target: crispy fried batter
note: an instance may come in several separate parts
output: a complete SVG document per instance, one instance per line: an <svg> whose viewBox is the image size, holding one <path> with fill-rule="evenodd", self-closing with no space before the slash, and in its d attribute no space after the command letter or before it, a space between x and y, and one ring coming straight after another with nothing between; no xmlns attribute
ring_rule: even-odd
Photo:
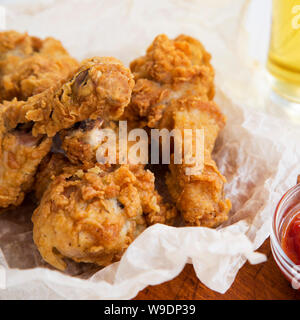
<svg viewBox="0 0 300 320"><path fill-rule="evenodd" d="M159 222L160 214L159 197L154 189L154 178L152 173L144 170L141 166L127 166L123 165L114 171L108 173L96 166L88 170L76 170L72 173L64 173L55 178L43 195L40 205L35 211L32 218L34 225L33 234L35 242L43 258L49 263L60 270L64 270L66 265L62 258L67 257L79 262L89 262L104 266L118 260L129 245L146 227L146 219L155 222ZM44 168L40 181L44 179L49 182L49 172L57 171L57 168L48 170Z"/></svg>
<svg viewBox="0 0 300 320"><path fill-rule="evenodd" d="M42 160L38 168L33 188L34 189L36 198L40 201L44 193L52 181L59 175L63 173L71 173L79 169L75 166L73 166L70 162L66 157L66 156L60 153L48 153L46 157Z"/></svg>
<svg viewBox="0 0 300 320"><path fill-rule="evenodd" d="M102 170L109 171L114 170L119 163L119 145L118 128L117 123L110 121L105 121L101 119L89 120L81 122L78 126L65 130L61 133L62 143L62 147L70 161L75 165L80 166L84 169L88 169L94 167L96 163ZM177 214L176 210L172 205L164 203L162 198L155 189L153 193L155 200L159 206L159 210L152 212L144 212L148 225L156 223L162 223L171 224ZM105 140L103 130L107 129L112 130L116 135L116 164L104 163L106 164L99 164L99 155L97 158L97 150ZM129 168L138 176L144 177L143 165L136 165L130 164ZM149 190L154 188L154 177L152 174L152 177L145 189L146 195ZM151 203L152 199L149 198L144 201L146 206L147 201L150 201L149 206L151 209ZM128 151L130 147L130 143L129 141ZM141 180L139 177L137 181ZM139 188L142 190L143 186Z"/></svg>
<svg viewBox="0 0 300 320"><path fill-rule="evenodd" d="M107 170L117 164L127 163L124 158L121 162L119 150L120 150L119 129L118 121L108 121L101 118L94 120L90 119L77 123L72 128L60 131L60 137L62 142L61 146L68 158L73 164L80 165L87 169L93 167L97 163L101 163L106 159L102 159L102 155L97 152L105 144L109 144L108 136L114 136L115 146L115 162L102 164L102 168ZM134 142L122 140L121 143L127 142L127 151ZM114 148L113 144L110 148Z"/></svg>
<svg viewBox="0 0 300 320"><path fill-rule="evenodd" d="M212 99L214 95L214 70L210 63L210 54L206 52L202 44L197 40L187 36L181 35L174 40L170 40L166 35L159 35L155 39L147 51L146 55L133 61L130 66L136 80L136 84L134 88L131 102L125 113L124 118L142 126L146 125L152 128L156 128L163 115L166 108L172 100L193 95L201 96L205 99Z"/></svg>
<svg viewBox="0 0 300 320"><path fill-rule="evenodd" d="M27 100L27 98L43 91L65 79L78 68L78 62L70 56L59 41L52 38L47 38L44 40L14 31L0 32L0 101L16 98L20 100Z"/></svg>
<svg viewBox="0 0 300 320"><path fill-rule="evenodd" d="M32 130L33 135L46 134L50 137L54 136L60 130L71 127L75 123L89 118L94 120L98 117L104 117L110 119L118 119L123 113L125 108L129 102L134 84L130 71L122 65L120 61L114 58L99 58L95 57L84 61L79 69L73 77L57 88L53 87L37 95L31 97L26 101L16 101L4 102L4 105L9 107L4 114L5 120L11 128L20 122L25 123L33 120L34 124Z"/></svg>
<svg viewBox="0 0 300 320"><path fill-rule="evenodd" d="M118 118L130 100L131 91L134 84L131 73L117 60L113 58L93 58L85 61L73 77L61 86L53 87L29 98L25 101L5 101L0 108L0 164L3 169L0 176L0 207L20 204L26 192L30 189L37 167L43 158L50 150L52 137L62 129L70 127L75 123L86 119L100 116L106 118ZM30 140L29 144L22 141ZM18 139L13 137L18 134ZM26 128L25 133L22 128Z"/></svg>
<svg viewBox="0 0 300 320"><path fill-rule="evenodd" d="M148 226L158 223L172 225L177 214L176 208L169 203L165 203L163 199L155 189L155 185L154 182L155 178L153 173L148 170L145 170L142 165L129 165L130 170L134 173L137 180L136 182L143 205L143 213L145 217Z"/></svg>
<svg viewBox="0 0 300 320"><path fill-rule="evenodd" d="M94 167L97 162L97 151L101 144L105 142L105 138L104 134L103 129L110 129L115 132L117 138L117 124L112 121L106 121L101 118L95 120L89 119L76 124L76 125L69 129L63 130L60 132L60 136L62 143L62 148L65 152L69 160L74 164L83 166L83 168L88 169ZM108 169L112 166L109 162L102 166Z"/></svg>
<svg viewBox="0 0 300 320"><path fill-rule="evenodd" d="M215 103L210 101L204 102L200 99L195 97L188 99L182 99L172 103L168 112L168 123L171 124L171 129L175 128L181 130L182 134L184 129L192 129L195 133L195 129L204 129L204 166L201 173L190 175L186 175L186 169L194 166L183 163L182 165L169 164L170 172L167 176L166 182L170 193L176 203L177 208L180 210L184 219L188 225L193 225L211 227L215 227L227 220L231 205L230 201L224 198L224 184L226 181L225 177L220 173L211 155L215 142L219 132L225 125L225 118Z"/></svg>
<svg viewBox="0 0 300 320"><path fill-rule="evenodd" d="M210 101L214 95L214 70L210 63L210 54L206 52L202 44L193 38L182 35L173 40L168 39L165 35L159 35L154 41L147 51L146 55L133 61L130 66L136 81L132 96L131 102L124 115L131 123L141 127L176 129L182 130L187 129L205 129L205 143L204 168L201 174L186 175L186 168L194 166L185 164L169 164L170 172L167 177L167 185L173 199L187 224L215 227L227 219L228 213L231 207L230 201L224 199L223 188L226 180L218 170L211 156L218 133L225 126L225 118L216 104Z"/></svg>
<svg viewBox="0 0 300 320"><path fill-rule="evenodd" d="M31 186L34 180L34 175L41 160L50 150L52 142L52 138L42 137L32 137L32 135L21 128L17 128L7 133L1 138L0 167L0 207L7 207L11 205L17 206L20 205L24 198L26 192L30 191Z"/></svg>

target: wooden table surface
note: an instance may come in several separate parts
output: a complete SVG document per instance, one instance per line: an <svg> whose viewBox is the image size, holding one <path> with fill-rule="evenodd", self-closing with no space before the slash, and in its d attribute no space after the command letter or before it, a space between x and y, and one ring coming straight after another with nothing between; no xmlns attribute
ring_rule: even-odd
<svg viewBox="0 0 300 320"><path fill-rule="evenodd" d="M217 293L207 288L200 282L196 276L192 265L187 265L179 276L170 281L160 285L154 286L149 286L139 293L135 299L140 300L160 300L158 299L175 300L185 299L190 300L249 300L270 300L277 299L281 300L292 299L300 300L300 291L294 290L283 276L277 266L273 258L270 247L269 239L267 239L258 251L267 254L268 260L264 263L256 265L251 265L247 262L239 272L231 288L224 294Z"/></svg>

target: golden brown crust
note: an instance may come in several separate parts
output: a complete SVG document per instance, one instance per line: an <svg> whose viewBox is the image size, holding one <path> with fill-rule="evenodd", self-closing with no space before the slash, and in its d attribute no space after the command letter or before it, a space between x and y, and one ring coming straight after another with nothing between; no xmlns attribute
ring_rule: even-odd
<svg viewBox="0 0 300 320"><path fill-rule="evenodd" d="M124 165L114 171L107 173L96 166L86 171L80 169L72 173L64 173L55 178L43 195L40 205L35 211L32 218L34 225L33 233L35 242L41 254L46 261L58 269L64 270L66 265L62 259L65 257L70 258L78 262L89 262L104 266L120 259L125 250L138 234L142 232L146 226L145 219L151 222L160 222L164 221L160 213L160 208L159 204L160 198L154 190L154 177L152 173L144 170L141 166L128 166Z"/></svg>
<svg viewBox="0 0 300 320"><path fill-rule="evenodd" d="M78 169L72 165L66 157L66 156L60 153L49 153L41 162L36 173L35 180L33 188L35 192L36 200L40 201L44 193L52 181L59 175L63 173L73 172Z"/></svg>
<svg viewBox="0 0 300 320"><path fill-rule="evenodd" d="M210 64L210 54L206 52L202 44L195 39L184 35L178 36L175 40L171 40L164 34L157 36L151 45L147 50L146 56L137 59L132 62L130 67L134 75L135 79L139 79L146 78L162 84L168 84L172 85L185 82L191 83L196 80L199 84L201 83L207 87L207 92L211 92L213 88L213 76L214 74L212 66Z"/></svg>
<svg viewBox="0 0 300 320"><path fill-rule="evenodd" d="M27 100L28 97L39 93L58 83L62 80L66 78L77 69L78 63L75 59L71 57L58 40L51 38L47 38L44 40L30 36L26 33L22 34L15 31L0 32L0 101L16 98L20 100Z"/></svg>
<svg viewBox="0 0 300 320"><path fill-rule="evenodd" d="M142 165L129 165L130 170L133 172L136 178L136 185L139 191L140 196L142 200L143 206L143 213L145 217L148 226L158 223L171 225L174 221L177 214L176 208L170 204L164 202L163 198L161 197L155 189L155 185L154 183L155 179L154 174L150 171L144 169Z"/></svg>
<svg viewBox="0 0 300 320"><path fill-rule="evenodd" d="M166 182L170 193L176 203L177 208L180 210L184 219L188 225L193 225L211 227L216 227L227 220L231 205L230 201L224 197L224 184L226 181L225 177L221 174L211 156L218 133L225 126L225 118L215 103L211 101L203 102L200 98L182 99L176 102L171 105L167 120L173 127L182 131L185 129L204 129L204 165L201 173L187 175L186 169L194 166L183 163L182 165L171 163L169 166L170 172L167 176Z"/></svg>
<svg viewBox="0 0 300 320"><path fill-rule="evenodd" d="M83 168L88 169L94 167L97 162L96 154L98 149L105 141L101 134L101 130L105 129L109 129L113 130L118 138L118 128L116 123L112 121L106 121L100 118L94 120L90 119L81 122L69 129L63 130L60 133L60 137L62 142L62 146L61 146L64 151L70 162L76 165L81 165ZM103 164L102 169L107 168L107 170L113 166L108 163L104 165ZM116 164L118 161L116 158Z"/></svg>
<svg viewBox="0 0 300 320"><path fill-rule="evenodd" d="M130 71L123 66L117 59L111 58L93 58L83 62L81 66L72 78L64 83L63 86L53 87L37 95L30 97L26 102L14 100L3 104L7 107L4 114L6 125L13 128L17 123L33 121L34 123L32 131L33 135L46 134L50 137L54 136L60 130L71 127L75 123L89 118L94 119L101 117L105 117L109 119L118 119L123 113L125 108L129 102L134 84Z"/></svg>
<svg viewBox="0 0 300 320"><path fill-rule="evenodd" d="M47 154L51 150L52 139L46 136L38 135L37 137L33 137L31 133L31 123L23 124L19 124L11 128L6 126L7 124L4 115L6 107L2 106L0 110L0 169L0 206L5 208L11 205L18 206L23 200L26 192L30 191L34 178L35 173L40 162Z"/></svg>
<svg viewBox="0 0 300 320"><path fill-rule="evenodd" d="M34 175L41 160L50 150L52 142L52 139L47 137L35 139L33 140L33 144L31 144L32 137L28 137L29 144L26 141L26 135L17 131L15 132L9 132L4 135L1 140L1 148L0 161L1 165L0 174L0 207L7 207L10 205L18 206L23 201L25 194L29 191L34 180Z"/></svg>
<svg viewBox="0 0 300 320"><path fill-rule="evenodd" d="M123 116L135 124L139 123L141 127L145 125L154 128L157 126L169 104L174 100L191 96L200 96L207 100L211 100L214 95L214 70L210 63L210 54L206 52L202 44L197 40L187 36L182 35L173 40L168 39L167 35L159 35L155 39L147 51L146 55L133 61L130 66L135 78L136 82L131 101Z"/></svg>
<svg viewBox="0 0 300 320"><path fill-rule="evenodd" d="M177 128L182 134L184 129L193 129L194 134L196 129L204 129L204 167L201 174L187 175L185 169L191 169L194 165L180 164L169 164L170 172L167 176L167 185L173 199L187 224L215 227L227 219L228 213L231 207L230 201L224 198L223 188L226 180L221 174L211 156L219 131L224 127L226 120L219 108L212 100L214 96L214 70L210 63L210 56L199 41L190 37L182 35L173 40L168 39L164 34L156 37L144 56L133 61L130 66L136 81L131 101L123 117L136 126L172 130Z"/></svg>
<svg viewBox="0 0 300 320"><path fill-rule="evenodd" d="M177 208L181 211L183 218L188 225L192 225L210 227L216 227L228 219L228 214L231 208L231 204L229 200L225 198L223 188L226 181L225 177L221 175L215 163L212 159L208 158L205 161L202 173L195 176L188 177L185 173L185 166L170 164L170 173L167 174L166 181L167 186L170 193L176 203Z"/></svg>
<svg viewBox="0 0 300 320"><path fill-rule="evenodd" d="M62 133L64 136L62 139L62 147L66 154L69 160L74 164L82 164L84 168L88 168L93 167L96 162L97 162L96 157L96 152L95 148L90 145L91 144L85 142L85 136L82 131L76 130L72 135L69 129L67 134L66 131Z"/></svg>
<svg viewBox="0 0 300 320"><path fill-rule="evenodd" d="M118 127L117 124L111 121L109 122L98 119L94 121L92 120L81 122L78 128L73 128L65 130L61 133L62 147L68 158L73 164L81 167L84 169L88 169L93 167L97 164L101 169L107 172L114 170L119 163ZM154 175L149 173L145 175L144 165L134 165L130 164L129 168L135 175L141 191L145 189L145 195L149 196L149 190L153 190L153 198L148 197L144 199L145 208L144 212L148 226L157 223L171 224L177 214L176 210L172 205L166 204L154 188ZM109 128L114 131L117 139L116 149L116 165L107 163L108 164L99 164L97 161L96 153L101 144L101 130ZM152 210L153 200L158 206L158 210ZM128 146L130 149L130 142Z"/></svg>
<svg viewBox="0 0 300 320"><path fill-rule="evenodd" d="M30 189L38 165L49 151L51 146L52 137L60 130L71 126L76 122L86 119L101 116L109 118L117 118L122 114L124 109L129 102L132 88L134 83L130 71L124 67L119 60L112 58L92 58L84 62L73 77L61 85L58 85L31 97L26 101L19 101L15 99L2 103L0 110L0 166L6 169L0 181L0 207L6 207L11 204L18 205L22 200L25 192ZM30 145L22 141L23 137L30 141ZM17 134L21 139L13 138Z"/></svg>

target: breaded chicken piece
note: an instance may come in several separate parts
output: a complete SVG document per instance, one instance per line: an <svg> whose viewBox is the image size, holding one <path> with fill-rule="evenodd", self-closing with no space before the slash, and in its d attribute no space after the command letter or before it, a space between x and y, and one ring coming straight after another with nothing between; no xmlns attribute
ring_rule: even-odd
<svg viewBox="0 0 300 320"><path fill-rule="evenodd" d="M186 224L200 226L215 227L227 219L228 213L231 207L230 201L224 198L223 188L226 180L221 174L211 156L218 134L225 124L225 118L216 104L210 100L214 97L214 70L210 63L210 54L206 52L202 44L193 38L182 35L173 40L168 39L165 35L159 35L154 41L147 51L146 55L133 61L130 66L136 81L132 96L131 102L124 115L130 122L142 127L146 126L159 129L165 128L170 130L179 129L182 134L184 129L193 129L195 137L195 129L204 129L205 141L204 167L201 174L187 175L185 170L189 167L192 169L193 165L170 163L170 172L166 180L169 191Z"/></svg>
<svg viewBox="0 0 300 320"><path fill-rule="evenodd" d="M211 100L214 96L214 70L210 63L211 56L205 50L202 44L194 38L188 36L182 35L173 40L168 39L167 35L158 35L148 49L146 55L135 60L129 65L136 81L133 91L131 102L124 115L124 119L129 120L140 127L147 126L153 128L157 127L167 107L172 100L194 95L201 96L206 100Z"/></svg>
<svg viewBox="0 0 300 320"><path fill-rule="evenodd" d="M101 58L95 57L84 61L73 77L58 87L53 87L37 95L31 97L26 101L16 101L4 102L4 106L9 107L13 105L13 108L6 108L6 120L9 121L9 126L13 127L18 123L34 122L32 130L32 135L45 134L52 138L59 130L71 127L77 122L88 119L95 119L99 117L115 120L120 118L129 102L134 82L132 75L128 69L124 67L120 61L114 58L105 57Z"/></svg>
<svg viewBox="0 0 300 320"><path fill-rule="evenodd" d="M143 165L134 165L125 165L134 174L137 179L136 183L139 187L140 196L143 200L144 211L143 213L146 219L147 225L151 225L157 223L172 224L177 214L176 209L172 206L163 202L162 198L155 189L154 181L155 179L154 175L149 170L145 170ZM110 174L123 166L123 165L104 166L96 162L91 166L92 162L90 162L88 166L85 167L78 161L72 164L65 155L56 153L49 153L43 160L40 165L37 172L34 187L35 193L37 200L41 199L45 191L52 181L58 176L64 173L72 174L79 170L86 172L87 171L96 167L98 171L104 174ZM153 210L153 202L157 203L156 210Z"/></svg>
<svg viewBox="0 0 300 320"><path fill-rule="evenodd" d="M65 79L78 68L78 63L75 59L71 57L62 45L60 41L52 38L47 38L44 40L30 36L26 33L22 34L15 31L0 32L0 102L4 100L11 100L16 97L19 100L27 100L27 98L43 91Z"/></svg>
<svg viewBox="0 0 300 320"><path fill-rule="evenodd" d="M183 129L192 129L194 133L196 129L204 129L204 166L201 172L189 175L187 175L186 169L195 167L197 164L175 164L172 161L169 166L171 172L167 174L166 183L170 193L177 207L181 212L183 218L188 225L192 225L210 227L216 227L227 220L231 205L230 200L224 198L224 184L226 181L225 177L220 173L215 162L211 156L219 131L225 126L225 118L216 104L212 101L204 102L200 99L194 97L189 99L182 99L177 101L173 101L165 115L167 121L168 126L162 125L170 130L175 128L181 131L183 137ZM195 150L195 140L193 142L193 150ZM193 156L195 156L195 151L193 151Z"/></svg>
<svg viewBox="0 0 300 320"><path fill-rule="evenodd" d="M102 170L110 172L120 165L118 126L116 122L110 121L105 121L101 119L96 120L86 120L76 125L75 127L65 130L61 133L62 147L68 158L74 165L79 166L84 169L88 169L93 167L97 164ZM166 204L155 189L153 193L159 206L159 210L146 215L147 224L150 225L156 223L172 224L177 214L175 207L170 204ZM109 129L116 134L116 163L114 164L107 163L103 164L98 162L101 160L97 152L98 148L100 148L105 139L103 139L103 130ZM136 168L141 168L139 172L143 174L144 165L136 165L129 162L129 166L130 170L134 170L135 174L138 175ZM129 150L131 145L133 142L128 141L127 150ZM151 184L149 188L154 188ZM153 176L153 182L154 180L154 174Z"/></svg>
<svg viewBox="0 0 300 320"><path fill-rule="evenodd" d="M105 118L119 118L130 99L133 82L131 74L119 61L113 58L93 58L85 61L73 77L60 86L52 87L41 93L31 97L26 101L5 101L0 107L0 165L3 169L0 175L0 207L7 207L11 205L20 205L25 193L29 191L33 181L33 177L40 162L50 150L52 137L60 130L70 127L75 123L85 119L101 116ZM24 140L31 142L24 145Z"/></svg>
<svg viewBox="0 0 300 320"><path fill-rule="evenodd" d="M146 171L140 166L128 166L124 165L111 172L106 172L96 166L88 170L77 169L72 173L64 173L56 177L44 193L39 206L34 213L32 219L34 225L33 232L34 241L45 261L62 271L67 267L62 258L69 258L79 262L87 262L105 266L120 259L125 250L130 244L146 227L146 219L156 214L160 210L154 188L154 177L150 171ZM49 181L47 175L52 169L45 174L41 171L42 177ZM57 167L53 170L57 172Z"/></svg>

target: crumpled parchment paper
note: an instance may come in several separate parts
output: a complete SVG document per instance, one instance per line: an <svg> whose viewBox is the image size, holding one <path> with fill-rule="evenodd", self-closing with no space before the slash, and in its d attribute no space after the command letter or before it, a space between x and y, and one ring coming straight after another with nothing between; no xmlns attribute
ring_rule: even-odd
<svg viewBox="0 0 300 320"><path fill-rule="evenodd" d="M185 33L200 39L213 56L213 64L216 70L217 101L228 118L228 122L216 145L215 157L221 170L227 178L226 193L232 202L233 208L228 222L216 230L204 228L177 228L160 225L151 226L135 240L125 253L121 261L103 269L80 264L70 264L67 274L56 271L43 262L33 243L30 218L34 207L28 202L14 212L4 214L0 218L0 263L6 268L6 290L0 290L0 299L130 299L148 285L155 285L171 279L180 273L186 263L192 263L200 281L213 290L223 293L230 287L238 271L247 259L252 263L264 262L265 256L254 252L269 235L272 214L283 193L293 186L300 171L300 150L297 146L300 129L290 123L263 113L263 109L270 108L267 91L267 80L262 66L247 57L247 32L243 24L249 1L237 0L200 0L196 1L172 0L125 0L47 1L35 4L24 1L19 5L10 4L6 6L7 29L14 29L42 37L52 36L61 40L73 56L80 59L95 55L105 56L110 55L117 57L127 64L133 59L143 54L156 35L164 33L171 37Z"/></svg>

